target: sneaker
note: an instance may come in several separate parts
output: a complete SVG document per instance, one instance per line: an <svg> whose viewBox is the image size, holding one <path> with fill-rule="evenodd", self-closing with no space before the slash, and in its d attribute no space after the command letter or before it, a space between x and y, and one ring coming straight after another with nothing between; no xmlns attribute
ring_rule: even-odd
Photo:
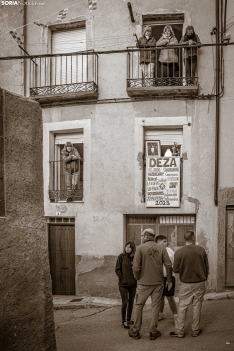
<svg viewBox="0 0 234 351"><path fill-rule="evenodd" d="M127 323L126 321L122 323L122 327L126 329L130 329L130 327Z"/></svg>
<svg viewBox="0 0 234 351"><path fill-rule="evenodd" d="M139 331L135 331L132 329L131 328L128 332L128 334L129 336L134 338L135 339L140 339L140 335Z"/></svg>
<svg viewBox="0 0 234 351"><path fill-rule="evenodd" d="M152 332L150 332L150 340L154 340L161 336L161 332L157 330L158 331Z"/></svg>
<svg viewBox="0 0 234 351"><path fill-rule="evenodd" d="M174 337L183 338L184 338L185 335L181 335L176 333L177 332L170 332L170 336Z"/></svg>
<svg viewBox="0 0 234 351"><path fill-rule="evenodd" d="M197 334L192 334L193 337L195 337L199 336L202 332L202 330L200 329Z"/></svg>

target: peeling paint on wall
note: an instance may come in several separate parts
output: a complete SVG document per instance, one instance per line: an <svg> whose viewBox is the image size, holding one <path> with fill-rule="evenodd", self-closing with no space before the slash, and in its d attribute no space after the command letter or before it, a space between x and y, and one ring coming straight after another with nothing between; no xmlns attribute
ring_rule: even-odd
<svg viewBox="0 0 234 351"><path fill-rule="evenodd" d="M115 273L115 266L117 258L116 256L106 256L99 258L88 256L82 256L79 262L83 264L82 271L81 271L78 264L79 270L76 283L76 295L85 296L103 296L111 298L119 298L118 279Z"/></svg>
<svg viewBox="0 0 234 351"><path fill-rule="evenodd" d="M138 164L140 168L141 171L143 168L143 152L139 152L137 158Z"/></svg>
<svg viewBox="0 0 234 351"><path fill-rule="evenodd" d="M84 273L90 272L96 268L100 268L104 263L104 257L99 258L95 257L86 256L82 256L79 262L76 270L78 275Z"/></svg>
<svg viewBox="0 0 234 351"><path fill-rule="evenodd" d="M195 213L198 213L199 209L199 205L201 204L199 200L191 197L189 197L185 195L184 196L185 200L189 201L190 202L195 204Z"/></svg>

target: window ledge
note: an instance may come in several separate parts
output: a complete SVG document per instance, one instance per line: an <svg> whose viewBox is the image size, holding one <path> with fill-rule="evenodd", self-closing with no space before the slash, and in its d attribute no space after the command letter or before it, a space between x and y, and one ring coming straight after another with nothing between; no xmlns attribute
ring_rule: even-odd
<svg viewBox="0 0 234 351"><path fill-rule="evenodd" d="M86 201L82 200L75 200L70 202L64 201L66 200L62 201L64 200L60 200L56 202L52 201L50 201L50 204L59 203L71 204L74 203L83 203Z"/></svg>

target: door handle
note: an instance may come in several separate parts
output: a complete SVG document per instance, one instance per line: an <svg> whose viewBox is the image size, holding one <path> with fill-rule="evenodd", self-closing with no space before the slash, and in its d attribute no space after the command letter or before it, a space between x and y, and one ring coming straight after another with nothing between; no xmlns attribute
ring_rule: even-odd
<svg viewBox="0 0 234 351"><path fill-rule="evenodd" d="M61 269L68 269L68 267L61 267Z"/></svg>

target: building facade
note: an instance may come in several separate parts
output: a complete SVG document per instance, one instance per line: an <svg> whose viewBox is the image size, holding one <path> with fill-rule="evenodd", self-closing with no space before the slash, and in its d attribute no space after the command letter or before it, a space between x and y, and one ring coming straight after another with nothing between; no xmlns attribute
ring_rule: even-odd
<svg viewBox="0 0 234 351"><path fill-rule="evenodd" d="M114 297L118 295L117 278L114 273L117 256L122 252L125 243L130 240L140 245L142 231L148 227L154 228L157 233L166 235L175 250L184 245L183 235L187 229L195 230L197 243L206 248L210 263L210 272L207 287L212 292L234 287L233 246L234 194L233 159L232 155L234 123L232 119L233 101L233 84L231 76L233 47L231 43L233 30L231 19L234 9L230 1L223 4L219 1L157 1L114 1L98 0L91 12L85 1L75 4L66 0L66 10L60 12L65 5L62 1L50 2L46 0L42 6L25 6L24 48L32 57L24 62L24 89L27 95L41 104L43 117L44 210L47 223L48 245L54 294L70 294ZM178 44L191 24L202 43L190 48L182 44L163 49L160 45L144 49L140 45L145 29L150 26L156 43L160 40L165 26L170 26ZM65 146L69 141L73 146L73 153L78 152L78 159L65 160L70 154ZM188 58L191 66L195 64L195 72L187 70Z"/></svg>

